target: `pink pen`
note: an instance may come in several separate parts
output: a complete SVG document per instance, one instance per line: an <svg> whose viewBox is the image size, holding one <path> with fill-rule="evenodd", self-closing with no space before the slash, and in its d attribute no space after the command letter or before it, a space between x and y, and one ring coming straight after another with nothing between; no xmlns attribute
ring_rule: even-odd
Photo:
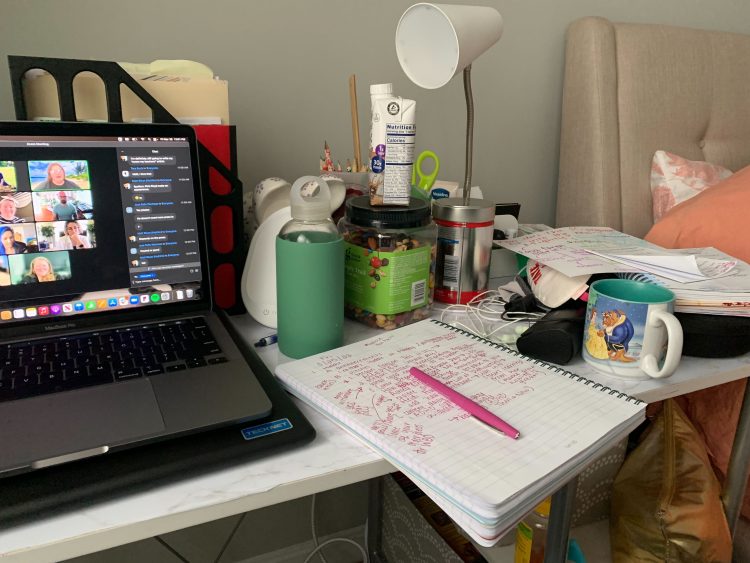
<svg viewBox="0 0 750 563"><path fill-rule="evenodd" d="M516 439L520 437L520 432L504 421L489 411L470 399L464 396L415 367L411 367L409 371L411 375L415 377L423 383L439 393L453 403L476 418L512 438Z"/></svg>

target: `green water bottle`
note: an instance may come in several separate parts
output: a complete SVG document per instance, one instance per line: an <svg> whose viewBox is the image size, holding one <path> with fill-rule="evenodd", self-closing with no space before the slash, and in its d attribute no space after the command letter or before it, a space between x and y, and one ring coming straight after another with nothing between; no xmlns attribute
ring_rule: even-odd
<svg viewBox="0 0 750 563"><path fill-rule="evenodd" d="M291 188L290 197L292 219L282 227L276 240L277 331L280 351L291 358L301 358L341 346L343 342L344 278L344 242L331 218L329 186L320 177L306 176L297 180Z"/></svg>

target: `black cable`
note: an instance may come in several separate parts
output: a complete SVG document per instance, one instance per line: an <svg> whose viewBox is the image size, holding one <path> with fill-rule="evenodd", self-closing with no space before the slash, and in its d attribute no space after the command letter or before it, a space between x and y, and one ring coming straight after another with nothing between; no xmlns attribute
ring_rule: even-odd
<svg viewBox="0 0 750 563"><path fill-rule="evenodd" d="M233 529L227 538L220 551L214 561L214 563L218 563L221 558L231 542L244 519L247 513L248 512L244 512L240 517L235 525Z"/></svg>
<svg viewBox="0 0 750 563"><path fill-rule="evenodd" d="M165 541L159 536L155 536L155 539L161 544L176 557L184 563L191 563L173 548Z"/></svg>

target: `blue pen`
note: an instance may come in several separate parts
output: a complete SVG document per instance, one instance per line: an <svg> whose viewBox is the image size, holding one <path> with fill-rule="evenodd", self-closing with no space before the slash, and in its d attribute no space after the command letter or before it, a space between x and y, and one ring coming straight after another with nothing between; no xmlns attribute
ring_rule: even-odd
<svg viewBox="0 0 750 563"><path fill-rule="evenodd" d="M262 347L274 344L276 343L278 339L277 334L273 334L260 339L253 345L256 347Z"/></svg>

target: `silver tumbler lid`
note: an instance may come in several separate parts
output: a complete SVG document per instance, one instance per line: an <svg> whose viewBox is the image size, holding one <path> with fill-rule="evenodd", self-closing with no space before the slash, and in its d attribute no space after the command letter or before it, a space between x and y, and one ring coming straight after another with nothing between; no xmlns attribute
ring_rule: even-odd
<svg viewBox="0 0 750 563"><path fill-rule="evenodd" d="M469 199L468 204L464 204L463 198L446 198L434 200L432 204L432 214L434 219L462 223L474 223L494 221L495 211L495 206L492 202L481 199Z"/></svg>

